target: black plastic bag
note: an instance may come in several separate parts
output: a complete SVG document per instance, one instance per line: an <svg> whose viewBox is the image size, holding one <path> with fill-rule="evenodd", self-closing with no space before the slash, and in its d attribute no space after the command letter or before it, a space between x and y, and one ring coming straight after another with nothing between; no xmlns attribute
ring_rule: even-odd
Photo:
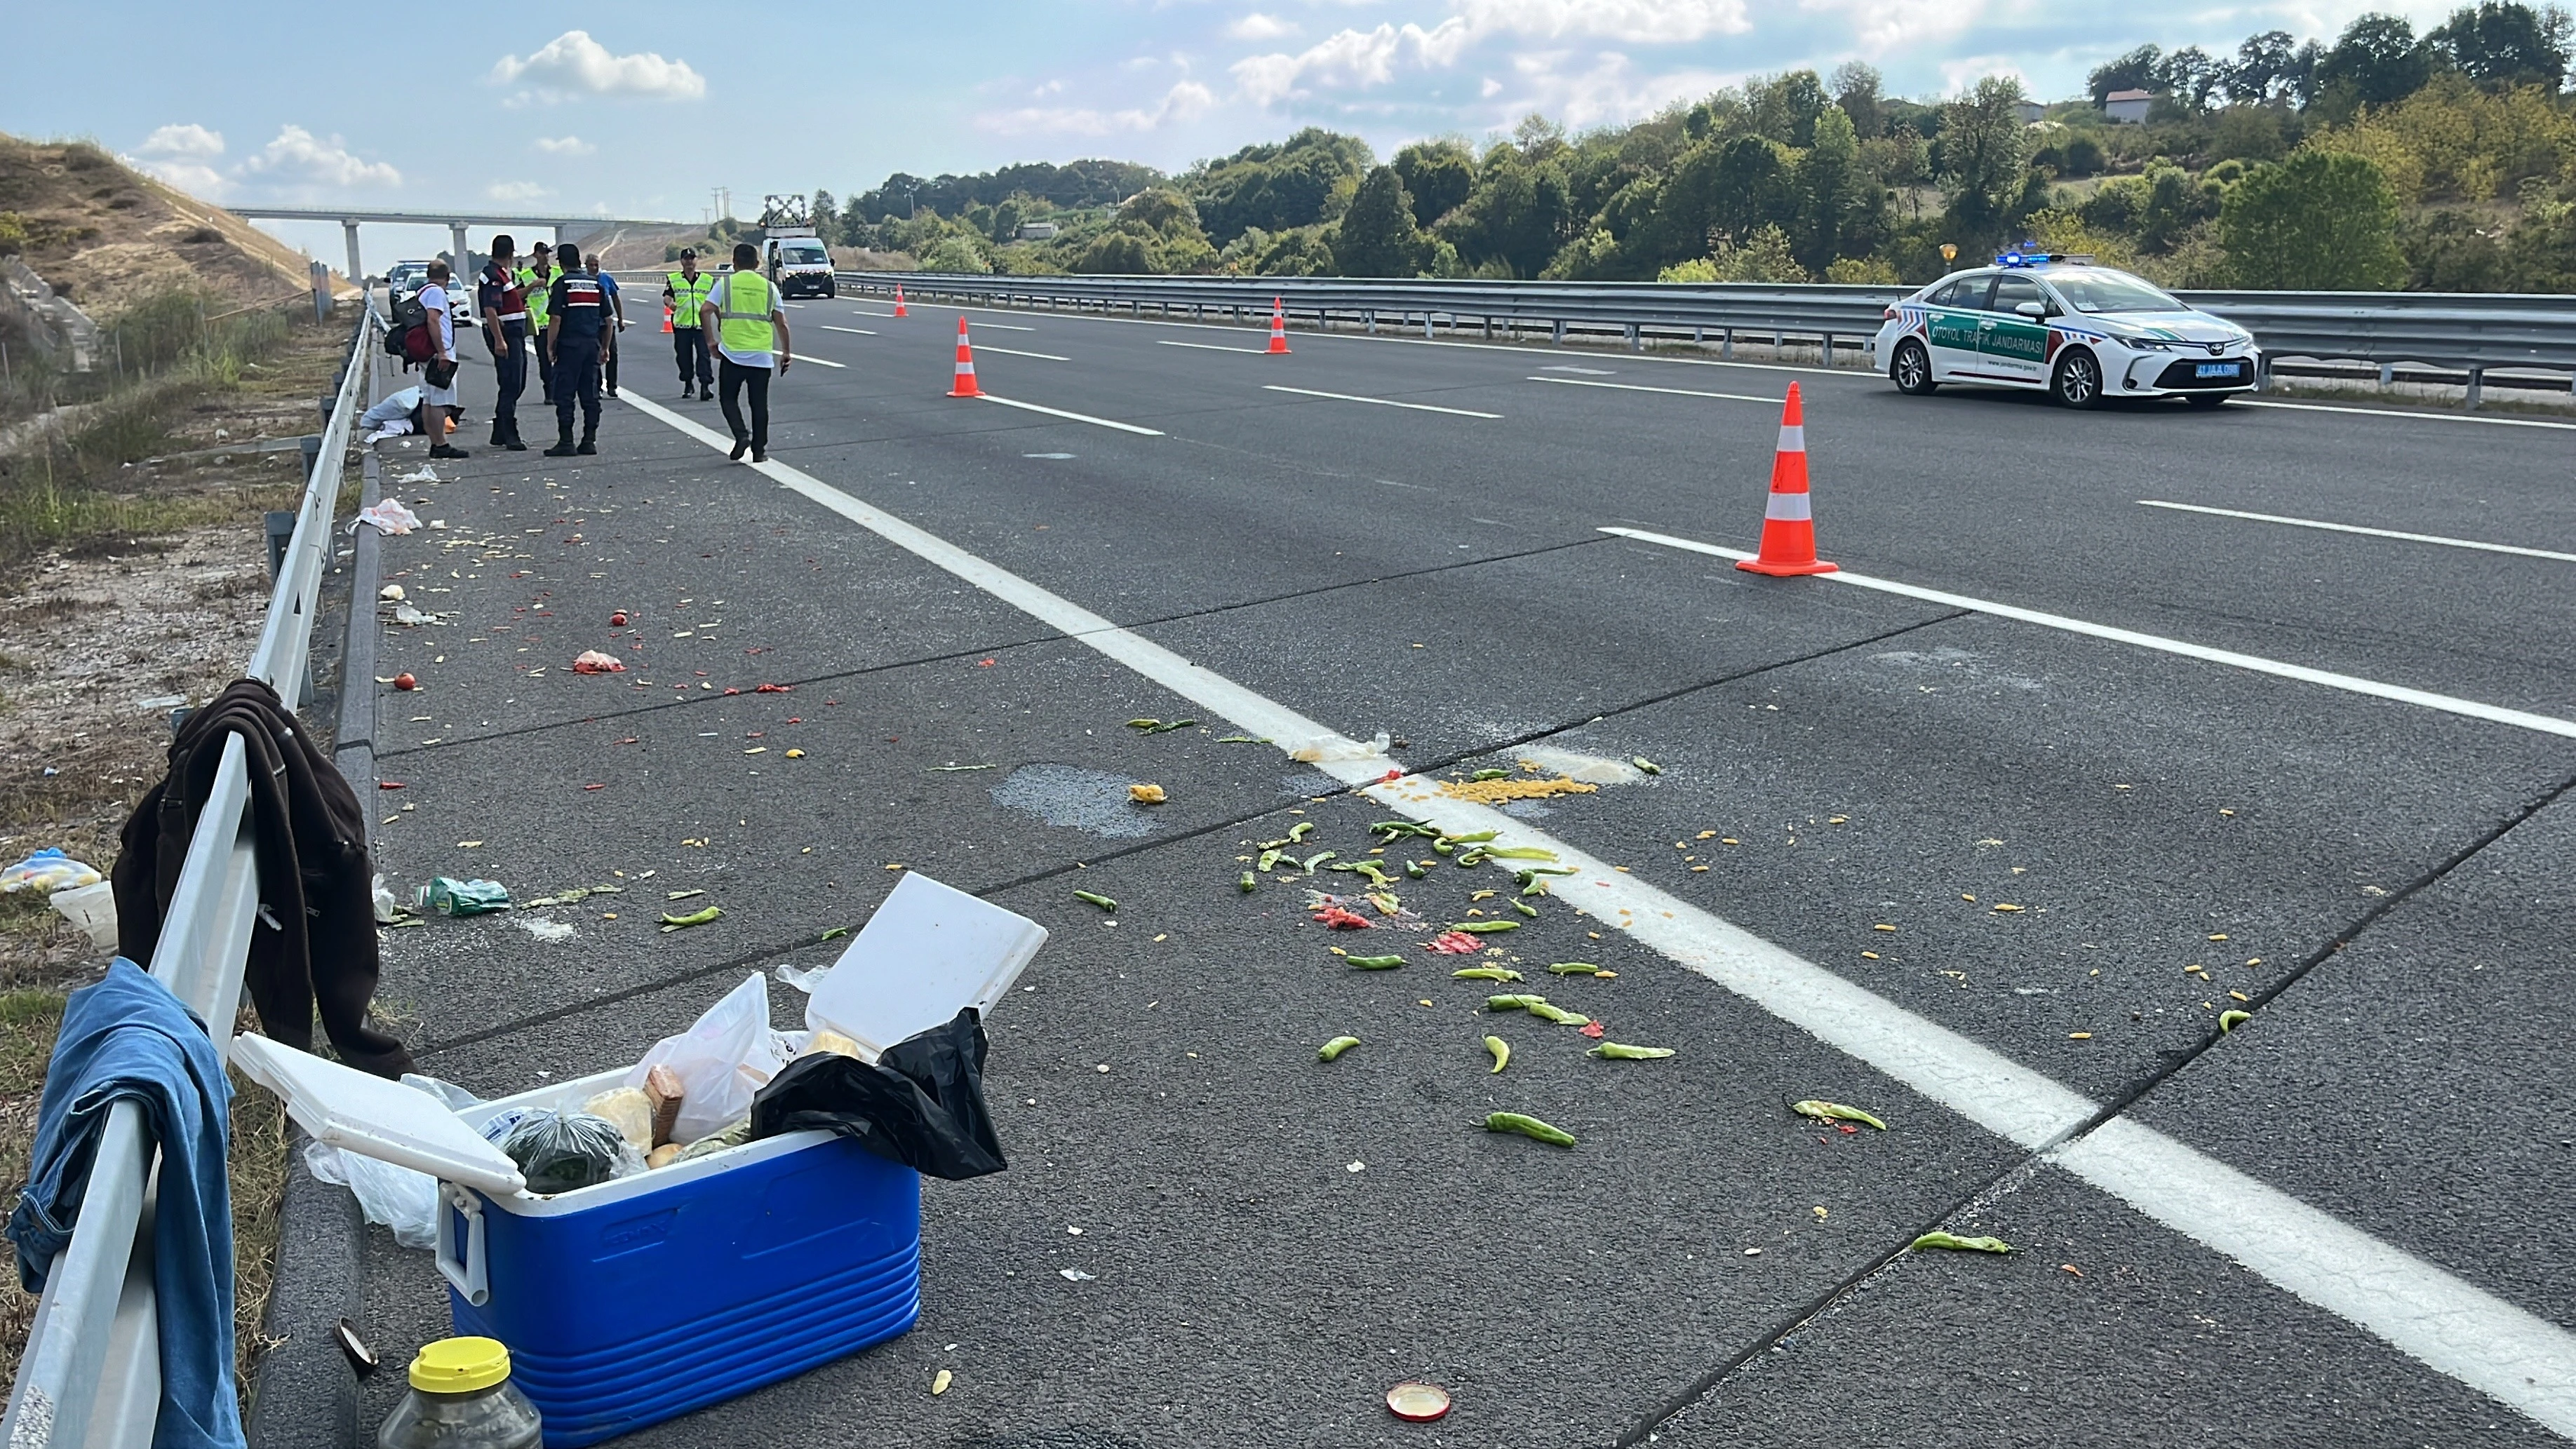
<svg viewBox="0 0 2576 1449"><path fill-rule="evenodd" d="M875 1064L825 1051L792 1061L755 1095L750 1115L754 1140L796 1131L821 1129L854 1139L874 1154L944 1180L963 1180L1007 1169L982 1092L981 1075L988 1047L977 1010L968 1006L947 1024L918 1033L886 1050Z"/></svg>
<svg viewBox="0 0 2576 1449"><path fill-rule="evenodd" d="M500 1147L520 1169L532 1194L556 1194L605 1182L621 1174L620 1161L634 1152L613 1123L592 1114L541 1110L527 1114L501 1139Z"/></svg>

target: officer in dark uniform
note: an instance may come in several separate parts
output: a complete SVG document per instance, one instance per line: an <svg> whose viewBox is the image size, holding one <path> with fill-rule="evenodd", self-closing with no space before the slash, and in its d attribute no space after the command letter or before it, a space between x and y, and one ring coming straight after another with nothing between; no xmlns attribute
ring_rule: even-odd
<svg viewBox="0 0 2576 1449"><path fill-rule="evenodd" d="M557 444L545 451L548 457L596 453L595 440L601 409L601 365L608 315L605 296L597 280L581 268L578 249L568 243L557 249L555 261L563 270L551 287L547 309L546 349L552 363L559 434ZM577 447L572 432L576 399L585 425Z"/></svg>
<svg viewBox="0 0 2576 1449"><path fill-rule="evenodd" d="M478 311L482 314L486 342L495 370L495 401L491 445L515 452L527 449L519 434L515 409L525 385L531 348L525 290L516 267L514 237L503 233L492 238L489 260L477 279Z"/></svg>

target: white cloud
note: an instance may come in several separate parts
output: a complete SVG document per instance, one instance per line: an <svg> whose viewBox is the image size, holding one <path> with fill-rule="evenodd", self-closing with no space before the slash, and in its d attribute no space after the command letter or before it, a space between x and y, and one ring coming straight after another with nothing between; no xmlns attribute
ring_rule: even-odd
<svg viewBox="0 0 2576 1449"><path fill-rule="evenodd" d="M1633 121L1652 114L1677 100L1706 95L1737 77L1697 68L1641 75L1626 54L1607 51L1592 54L1579 70L1569 66L1579 58L1565 51L1519 53L1511 60L1516 83L1510 87L1492 86L1485 93L1497 126L1536 110L1575 128Z"/></svg>
<svg viewBox="0 0 2576 1449"><path fill-rule="evenodd" d="M1800 0L1801 10L1835 17L1847 30L1857 52L1872 59L1899 53L1939 48L1987 20L1985 0Z"/></svg>
<svg viewBox="0 0 2576 1449"><path fill-rule="evenodd" d="M1231 68L1243 97L1262 105L1309 93L1312 88L1359 90L1388 84L1404 69L1430 70L1450 67L1482 40L1505 36L1544 40L1601 39L1640 45L1682 44L1751 30L1746 0L1453 0L1451 15L1433 25L1381 23L1369 30L1346 28L1299 53L1277 52L1247 57Z"/></svg>
<svg viewBox="0 0 2576 1449"><path fill-rule="evenodd" d="M1386 22L1366 31L1345 29L1296 55L1280 53L1249 57L1230 68L1243 94L1257 104L1269 104L1301 93L1311 85L1358 90L1392 81L1400 64L1427 67L1450 64L1472 36L1468 22L1455 15L1428 30L1409 22L1400 29Z"/></svg>
<svg viewBox="0 0 2576 1449"><path fill-rule="evenodd" d="M546 155L574 157L587 156L597 151L595 145L577 136L568 135L561 137L536 137L532 143L537 150Z"/></svg>
<svg viewBox="0 0 2576 1449"><path fill-rule="evenodd" d="M694 100L705 96L706 80L683 60L668 60L657 53L641 52L622 56L612 53L583 30L569 30L526 57L506 55L494 65L490 79L494 84L528 83L538 94L557 97L581 93L672 100Z"/></svg>
<svg viewBox="0 0 2576 1449"><path fill-rule="evenodd" d="M1979 80L1991 76L2009 76L2022 81L2026 92L2030 89L2030 82L2022 67L2009 56L1999 55L1967 56L1941 62L1939 67L1944 83L1945 93L1955 96L1963 94Z"/></svg>
<svg viewBox="0 0 2576 1449"><path fill-rule="evenodd" d="M197 123L163 125L150 134L138 149L142 154L204 162L225 153L225 141L221 134Z"/></svg>
<svg viewBox="0 0 2576 1449"><path fill-rule="evenodd" d="M495 183L487 187L486 194L492 200L507 202L528 202L544 198L553 194L551 190L537 183L525 181Z"/></svg>
<svg viewBox="0 0 2576 1449"><path fill-rule="evenodd" d="M401 184L401 173L390 163L368 161L348 150L339 135L321 139L302 127L288 124L257 154L247 159L240 170L251 175L273 176L284 182L337 187Z"/></svg>
<svg viewBox="0 0 2576 1449"><path fill-rule="evenodd" d="M1464 0L1457 11L1478 34L1501 33L1544 38L1591 37L1633 44L1693 42L1715 34L1741 34L1751 29L1744 0Z"/></svg>
<svg viewBox="0 0 2576 1449"><path fill-rule="evenodd" d="M223 200L234 189L231 179L211 166L197 162L145 157L126 157L127 162L139 170L181 191L206 200Z"/></svg>
<svg viewBox="0 0 2576 1449"><path fill-rule="evenodd" d="M1216 98L1208 87L1195 81L1185 81L1172 86L1154 107L1104 111L1090 108L1030 107L978 116L977 127L991 134L1010 136L1036 134L1091 137L1147 132L1197 119L1212 107Z"/></svg>
<svg viewBox="0 0 2576 1449"><path fill-rule="evenodd" d="M1241 40L1260 41L1281 39L1299 33L1300 27L1290 21L1256 11L1247 14L1229 24L1224 32L1228 37Z"/></svg>

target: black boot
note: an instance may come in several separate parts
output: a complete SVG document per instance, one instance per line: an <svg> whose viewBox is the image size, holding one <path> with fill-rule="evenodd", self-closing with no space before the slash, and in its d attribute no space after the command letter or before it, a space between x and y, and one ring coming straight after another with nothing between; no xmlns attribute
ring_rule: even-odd
<svg viewBox="0 0 2576 1449"><path fill-rule="evenodd" d="M428 457L439 459L461 459L471 456L466 452L442 442L433 446L429 451Z"/></svg>
<svg viewBox="0 0 2576 1449"><path fill-rule="evenodd" d="M514 425L510 431L510 435L501 445L506 451L527 451L527 446Z"/></svg>
<svg viewBox="0 0 2576 1449"><path fill-rule="evenodd" d="M586 434L581 440L575 450L578 455L594 455L597 451L595 444L595 435Z"/></svg>
<svg viewBox="0 0 2576 1449"><path fill-rule="evenodd" d="M567 457L575 455L576 449L569 430L560 434L557 444L544 451L544 457Z"/></svg>
<svg viewBox="0 0 2576 1449"><path fill-rule="evenodd" d="M737 436L730 454L731 461L741 461L750 447L750 440L746 437Z"/></svg>
<svg viewBox="0 0 2576 1449"><path fill-rule="evenodd" d="M499 448L507 447L509 440L509 430L497 419L492 428L488 446Z"/></svg>

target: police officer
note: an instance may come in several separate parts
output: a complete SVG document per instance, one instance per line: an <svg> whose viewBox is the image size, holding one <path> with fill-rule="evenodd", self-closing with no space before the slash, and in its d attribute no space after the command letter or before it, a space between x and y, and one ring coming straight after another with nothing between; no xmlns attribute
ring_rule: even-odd
<svg viewBox="0 0 2576 1449"><path fill-rule="evenodd" d="M556 379L554 395L559 435L555 446L545 451L548 457L596 453L595 440L600 414L601 361L609 315L604 295L596 279L582 270L577 247L567 243L556 250L562 269L549 291L546 347ZM581 406L584 428L577 447L572 432L576 398Z"/></svg>
<svg viewBox="0 0 2576 1449"><path fill-rule="evenodd" d="M713 397L714 391L713 365L701 330L701 314L715 279L698 271L695 251L684 247L679 254L681 271L667 275L663 297L671 311L676 357L683 386L682 399Z"/></svg>
<svg viewBox="0 0 2576 1449"><path fill-rule="evenodd" d="M708 330L710 350L721 354L721 408L735 440L730 456L738 462L748 450L754 462L765 462L769 419L768 392L773 375L783 375L791 361L787 320L779 309L776 287L759 272L759 250L749 243L735 245L732 271L717 281L702 309L702 327ZM748 386L751 414L747 428L737 399Z"/></svg>
<svg viewBox="0 0 2576 1449"><path fill-rule="evenodd" d="M495 402L491 445L515 452L527 449L519 434L515 409L525 385L530 347L526 290L517 277L514 237L503 233L492 238L489 261L478 276L477 290L486 343L495 371Z"/></svg>
<svg viewBox="0 0 2576 1449"><path fill-rule="evenodd" d="M521 269L520 278L524 288L532 335L544 335L550 320L548 310L552 284L562 273L551 260L549 243L541 241L534 244L529 266ZM539 347L537 359L542 399L551 405L555 400L552 373L552 359L544 348Z"/></svg>
<svg viewBox="0 0 2576 1449"><path fill-rule="evenodd" d="M622 333L628 325L623 313L621 290L611 271L602 266L599 252L593 252L587 259L587 273L599 283L609 313L603 365L604 396L613 399L618 397L619 358L622 347Z"/></svg>

